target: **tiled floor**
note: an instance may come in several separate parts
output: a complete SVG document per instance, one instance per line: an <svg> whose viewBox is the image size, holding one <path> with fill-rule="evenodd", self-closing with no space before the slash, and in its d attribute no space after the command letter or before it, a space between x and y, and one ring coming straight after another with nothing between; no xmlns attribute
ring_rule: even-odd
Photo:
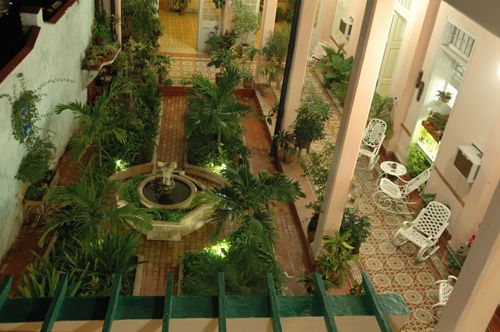
<svg viewBox="0 0 500 332"><path fill-rule="evenodd" d="M161 24L162 34L158 40L160 47L159 51L162 53L179 53L196 54L200 53L196 49L196 44L198 25L198 14L194 13L186 13L182 16L177 13L173 13L163 9L160 9L159 16Z"/></svg>

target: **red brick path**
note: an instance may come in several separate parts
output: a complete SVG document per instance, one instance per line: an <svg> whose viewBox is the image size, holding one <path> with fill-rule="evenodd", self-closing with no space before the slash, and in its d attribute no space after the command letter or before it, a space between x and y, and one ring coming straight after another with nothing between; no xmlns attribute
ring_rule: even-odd
<svg viewBox="0 0 500 332"><path fill-rule="evenodd" d="M165 162L177 161L178 168L183 168L184 160L184 124L183 120L186 109L186 96L164 95L163 104L163 112L161 122L159 146L157 150L157 160Z"/></svg>

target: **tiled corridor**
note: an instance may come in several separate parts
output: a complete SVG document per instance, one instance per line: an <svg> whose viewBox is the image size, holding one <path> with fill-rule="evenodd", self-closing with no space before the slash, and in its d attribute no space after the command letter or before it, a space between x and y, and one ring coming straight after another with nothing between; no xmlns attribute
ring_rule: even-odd
<svg viewBox="0 0 500 332"><path fill-rule="evenodd" d="M194 13L186 13L182 16L177 13L170 12L164 9L160 9L159 14L161 25L162 34L160 36L158 40L160 47L159 51L162 53L174 53L195 54L199 53L196 49L196 42L198 26L198 14Z"/></svg>

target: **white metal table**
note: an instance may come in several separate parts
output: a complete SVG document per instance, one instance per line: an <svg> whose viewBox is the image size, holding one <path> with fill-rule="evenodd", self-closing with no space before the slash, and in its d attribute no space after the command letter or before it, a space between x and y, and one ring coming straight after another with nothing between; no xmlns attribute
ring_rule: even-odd
<svg viewBox="0 0 500 332"><path fill-rule="evenodd" d="M383 173L382 175L389 175L395 177L399 177L405 175L407 171L405 166L399 163L391 161L385 161L380 164L380 167Z"/></svg>

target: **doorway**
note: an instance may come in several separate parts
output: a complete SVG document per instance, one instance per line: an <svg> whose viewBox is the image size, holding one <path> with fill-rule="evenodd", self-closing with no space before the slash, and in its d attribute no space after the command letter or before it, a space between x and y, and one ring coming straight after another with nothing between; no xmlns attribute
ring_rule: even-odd
<svg viewBox="0 0 500 332"><path fill-rule="evenodd" d="M199 5L201 0L191 0L185 9L184 13L180 14L178 6L174 0L159 0L159 15L161 26L162 35L158 39L161 53L174 53L197 54L198 23Z"/></svg>

